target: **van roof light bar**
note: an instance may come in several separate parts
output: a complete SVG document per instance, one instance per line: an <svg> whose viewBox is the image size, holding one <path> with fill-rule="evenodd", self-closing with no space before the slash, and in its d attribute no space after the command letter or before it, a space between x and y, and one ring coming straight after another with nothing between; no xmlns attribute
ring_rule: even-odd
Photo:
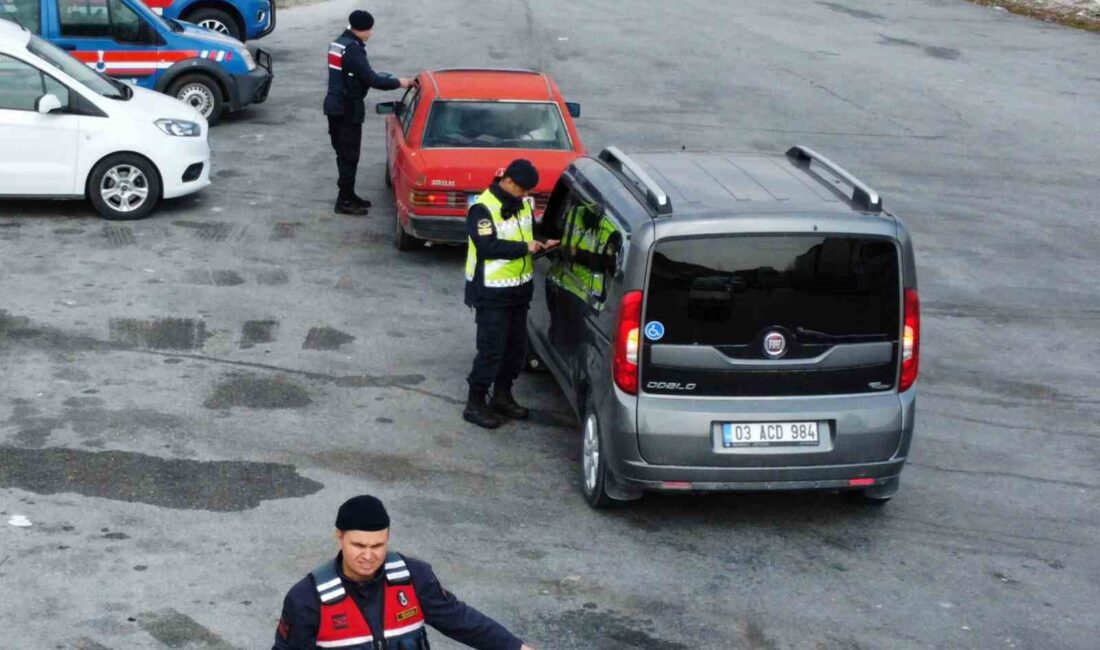
<svg viewBox="0 0 1100 650"><path fill-rule="evenodd" d="M636 182L638 189L643 190L648 205L659 214L668 214L672 213L671 201L666 193L637 163L615 146L608 146L599 155L599 159L617 166L619 170L627 172L634 177L632 181Z"/></svg>
<svg viewBox="0 0 1100 650"><path fill-rule="evenodd" d="M811 163L815 163L827 169L834 175L852 187L853 191L850 200L856 207L869 212L881 212L883 208L881 197L878 192L832 161L811 149L800 145L794 145L786 152L786 156L794 163L802 168L809 169Z"/></svg>

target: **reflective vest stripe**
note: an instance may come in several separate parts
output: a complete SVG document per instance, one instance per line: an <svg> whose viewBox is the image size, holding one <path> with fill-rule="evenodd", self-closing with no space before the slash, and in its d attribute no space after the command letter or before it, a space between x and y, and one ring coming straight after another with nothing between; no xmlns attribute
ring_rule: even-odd
<svg viewBox="0 0 1100 650"><path fill-rule="evenodd" d="M322 593L328 590L341 584L341 579L337 577L333 579L322 584L318 584L316 587L317 591Z"/></svg>
<svg viewBox="0 0 1100 650"><path fill-rule="evenodd" d="M331 641L316 641L317 647L336 648L354 646L373 642L373 636L362 636L353 638Z"/></svg>
<svg viewBox="0 0 1100 650"><path fill-rule="evenodd" d="M338 599L343 597L346 593L344 589L341 587L325 593L321 593L319 597L320 597L321 601L327 603Z"/></svg>
<svg viewBox="0 0 1100 650"><path fill-rule="evenodd" d="M521 209L515 217L506 220L501 217L501 201L494 196L490 190L485 190L474 203L483 205L490 212L497 238L502 241L526 242L533 240L533 215L530 202L525 199ZM483 285L489 288L501 288L521 286L533 279L533 258L529 253L522 257L510 260L480 259L483 264ZM473 239L468 237L468 247L465 274L467 281L474 281L479 255Z"/></svg>
<svg viewBox="0 0 1100 650"><path fill-rule="evenodd" d="M385 569L395 569L399 568L403 569L407 566L403 560L402 561L390 562L384 564Z"/></svg>
<svg viewBox="0 0 1100 650"><path fill-rule="evenodd" d="M424 621L420 621L411 625L403 627L385 631L383 636L387 639L409 633L424 627Z"/></svg>

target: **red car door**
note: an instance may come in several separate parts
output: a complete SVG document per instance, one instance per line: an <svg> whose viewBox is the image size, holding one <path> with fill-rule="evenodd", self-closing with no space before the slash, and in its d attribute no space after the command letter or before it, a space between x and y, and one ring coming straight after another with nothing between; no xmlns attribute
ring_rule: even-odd
<svg viewBox="0 0 1100 650"><path fill-rule="evenodd" d="M391 180L396 202L398 198L406 195L408 188L408 157L409 149L407 138L419 101L420 92L417 86L409 88L399 103L397 112L392 119L387 119L388 165L387 172Z"/></svg>

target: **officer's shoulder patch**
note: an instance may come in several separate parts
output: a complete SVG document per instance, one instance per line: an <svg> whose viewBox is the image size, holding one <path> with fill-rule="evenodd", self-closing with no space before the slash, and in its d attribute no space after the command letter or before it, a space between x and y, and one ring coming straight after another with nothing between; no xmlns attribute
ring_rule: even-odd
<svg viewBox="0 0 1100 650"><path fill-rule="evenodd" d="M480 219L477 224L478 235L488 235L492 233L492 225L491 220L487 219Z"/></svg>

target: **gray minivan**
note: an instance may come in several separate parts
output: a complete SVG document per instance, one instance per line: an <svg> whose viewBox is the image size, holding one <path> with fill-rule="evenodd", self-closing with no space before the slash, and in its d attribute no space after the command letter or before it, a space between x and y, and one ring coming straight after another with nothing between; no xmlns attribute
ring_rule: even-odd
<svg viewBox="0 0 1100 650"><path fill-rule="evenodd" d="M533 364L548 367L581 421L582 489L593 508L638 498L646 491L840 490L862 502L883 504L896 493L913 432L919 351L919 304L912 242L902 222L884 209L879 194L830 160L805 147L793 147L785 154L659 153L628 156L612 146L596 157L578 158L560 177L539 227L541 236L561 240L561 245L535 262L535 294L528 320Z"/></svg>

